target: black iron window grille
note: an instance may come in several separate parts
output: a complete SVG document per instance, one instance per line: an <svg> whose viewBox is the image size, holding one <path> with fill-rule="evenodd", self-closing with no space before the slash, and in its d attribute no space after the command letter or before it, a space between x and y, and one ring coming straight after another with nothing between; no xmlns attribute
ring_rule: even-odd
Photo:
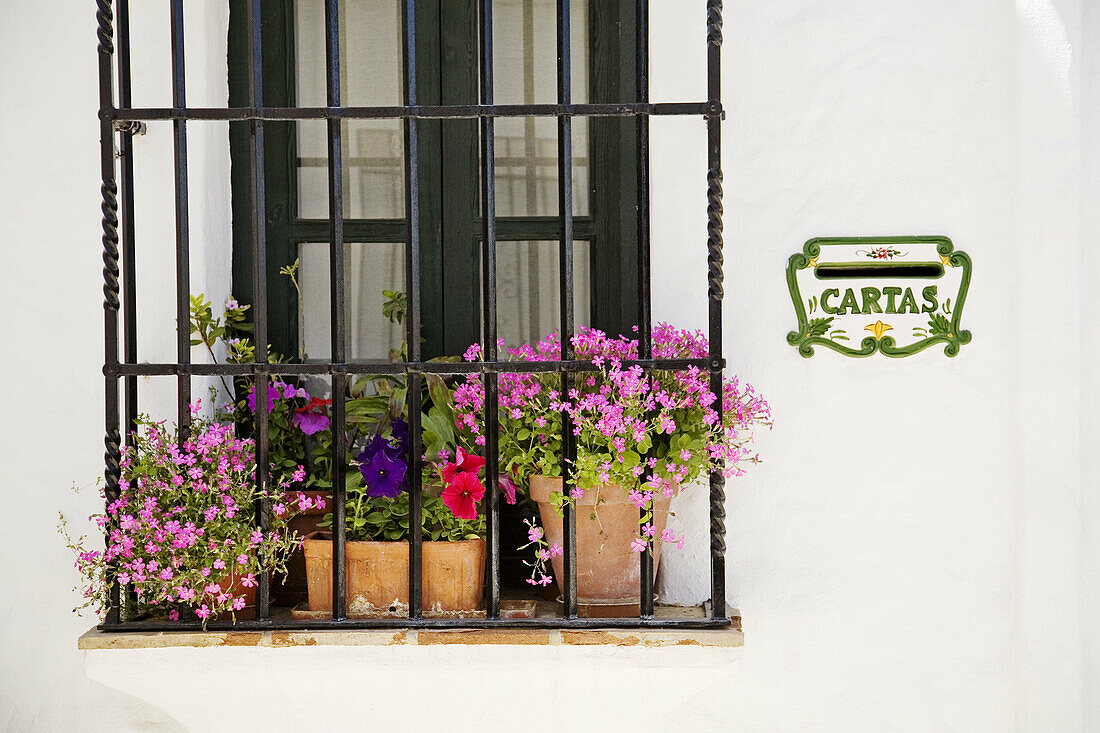
<svg viewBox="0 0 1100 733"><path fill-rule="evenodd" d="M570 1L557 0L557 103L495 105L493 78L493 0L479 0L480 101L474 105L419 105L416 95L415 0L403 0L404 105L348 108L340 103L339 0L325 0L327 105L323 107L268 107L263 103L261 0L247 0L249 94L247 107L188 108L184 72L184 0L170 0L173 105L168 108L132 108L128 0L97 0L105 308L105 478L108 503L118 498L123 425L132 425L138 414L137 379L140 375L177 377L178 424L184 434L190 424L191 380L195 375L252 378L257 394L266 394L271 375L328 375L334 396L345 394L348 376L379 373L404 374L408 380L411 449L409 611L408 619L360 619L347 617L345 534L345 471L343 456L334 454L332 482L333 515L333 608L331 620L272 619L268 577L259 574L256 621L238 621L235 629L297 628L626 627L715 628L731 625L725 602L725 482L721 470L710 473L710 559L711 597L706 618L655 618L653 561L650 549L640 552L640 615L633 618L578 618L575 511L566 503L562 617L500 618L499 492L486 492L487 560L485 618L425 618L421 598L420 394L424 374L481 374L485 397L486 456L497 455L497 377L502 372L558 373L566 395L577 372L598 371L592 363L574 358L569 341L574 332L573 293L572 125L577 117L628 117L637 125L639 359L623 363L649 370L681 370L694 366L709 372L711 391L722 394L723 221L721 154L721 86L722 0L706 0L707 100L698 102L654 103L649 100L649 0L636 0L636 102L573 104L570 85ZM265 250L264 126L267 121L327 120L331 323L331 353L328 362L274 365L267 362L268 320ZM494 173L495 119L507 117L552 117L557 119L561 361L499 362L497 353L495 180ZM246 121L249 127L252 217L253 299L256 362L249 364L193 364L190 359L187 129L190 121ZM349 362L346 353L341 120L399 119L404 125L408 361L386 364ZM435 363L422 360L419 337L421 316L419 199L417 125L427 119L479 119L483 312L481 362ZM652 115L703 116L707 122L707 274L710 356L697 359L652 359L649 181L649 121ZM133 134L152 119L173 121L176 238L177 363L137 363ZM120 583L109 568L109 603L103 631L198 629L199 623L149 624L120 619ZM263 399L256 401L256 465L267 465L269 409ZM567 412L563 412L563 472L565 493L571 489L568 469L576 452ZM333 446L343 446L344 402L335 398L332 408ZM497 461L486 461L487 486L497 487ZM257 511L257 528L267 531L270 506ZM266 472L255 472L262 489ZM229 623L211 622L214 630Z"/></svg>

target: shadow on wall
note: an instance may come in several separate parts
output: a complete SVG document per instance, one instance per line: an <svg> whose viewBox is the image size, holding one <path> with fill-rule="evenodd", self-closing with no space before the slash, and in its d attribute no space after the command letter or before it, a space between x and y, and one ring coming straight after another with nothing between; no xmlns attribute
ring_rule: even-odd
<svg viewBox="0 0 1100 733"><path fill-rule="evenodd" d="M187 729L174 718L164 711L136 697L89 680L89 684L93 687L95 692L102 695L104 709L113 709L118 711L118 725L116 730L155 731L169 733L187 733Z"/></svg>

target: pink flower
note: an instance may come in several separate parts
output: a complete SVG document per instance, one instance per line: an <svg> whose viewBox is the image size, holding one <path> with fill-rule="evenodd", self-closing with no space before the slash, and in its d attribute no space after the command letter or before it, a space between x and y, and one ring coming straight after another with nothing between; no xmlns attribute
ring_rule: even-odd
<svg viewBox="0 0 1100 733"><path fill-rule="evenodd" d="M575 500L579 500L583 498L585 494L584 490L578 487L574 487L570 493L571 498Z"/></svg>
<svg viewBox="0 0 1100 733"><path fill-rule="evenodd" d="M195 614L201 619L205 619L209 617L211 613L207 605L203 604L200 608L195 610Z"/></svg>
<svg viewBox="0 0 1100 733"><path fill-rule="evenodd" d="M213 562L213 567L216 569L225 569L226 566L224 560L218 559Z"/></svg>
<svg viewBox="0 0 1100 733"><path fill-rule="evenodd" d="M498 485L505 495L506 503L513 506L516 502L516 495L518 488L509 474L506 473L498 477Z"/></svg>
<svg viewBox="0 0 1100 733"><path fill-rule="evenodd" d="M246 554L243 553L237 556L237 562L241 565L247 565L248 558Z"/></svg>
<svg viewBox="0 0 1100 733"><path fill-rule="evenodd" d="M253 574L250 574L240 579L243 586L248 587L254 587L258 584Z"/></svg>
<svg viewBox="0 0 1100 733"><path fill-rule="evenodd" d="M636 552L642 552L647 548L648 544L643 538L637 537L632 540L631 545L631 549Z"/></svg>
<svg viewBox="0 0 1100 733"><path fill-rule="evenodd" d="M179 612L173 609L169 612L168 616L169 620L175 622L179 620Z"/></svg>
<svg viewBox="0 0 1100 733"><path fill-rule="evenodd" d="M332 400L313 397L307 405L296 409L292 419L293 424L301 430L305 435L312 435L328 428L330 424L329 418L324 411L325 407L332 404ZM296 482L303 479L295 478Z"/></svg>

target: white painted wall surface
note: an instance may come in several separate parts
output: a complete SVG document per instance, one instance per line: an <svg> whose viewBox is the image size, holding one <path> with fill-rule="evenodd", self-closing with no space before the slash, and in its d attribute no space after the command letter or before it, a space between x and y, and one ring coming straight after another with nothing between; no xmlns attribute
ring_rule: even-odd
<svg viewBox="0 0 1100 733"><path fill-rule="evenodd" d="M1100 638L1096 635L1100 545L1095 382L1100 180L1100 9L1088 0L988 0L727 2L725 70L728 359L772 400L777 427L759 441L766 462L729 486L729 601L744 613L748 644L741 650L418 649L174 650L78 653L74 638L93 621L74 617L70 558L53 532L59 508L76 520L96 510L96 498L68 491L100 472L102 356L94 10L91 3L59 0L51 3L4 3L0 13L0 225L6 253L3 454L0 484L8 521L0 540L0 727L9 730L167 730L360 728L421 729L626 729L644 725L701 730L1079 731L1100 729ZM795 321L782 275L787 257L812 235L946 234L975 260L975 273L964 321L975 337L953 361L934 350L902 360L848 360L824 351L805 361L784 340ZM703 127L699 120L653 121L655 315L687 326L705 323ZM172 358L171 145L168 127L155 125L138 144L143 321L161 335L143 334L142 359ZM193 283L219 300L228 289L229 200L224 129L191 132ZM653 99L691 99L703 96L703 0L653 1ZM213 0L187 3L191 103L224 104L224 7ZM167 14L161 4L137 2L134 11L139 106L167 103ZM664 596L688 601L705 589L689 548L666 554ZM149 388L149 406L170 406L171 392ZM685 498L685 519L706 509L698 496Z"/></svg>

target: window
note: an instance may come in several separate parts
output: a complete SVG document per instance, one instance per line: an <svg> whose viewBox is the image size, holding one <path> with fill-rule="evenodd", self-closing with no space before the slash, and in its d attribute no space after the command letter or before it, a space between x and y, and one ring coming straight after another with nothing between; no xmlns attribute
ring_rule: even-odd
<svg viewBox="0 0 1100 733"><path fill-rule="evenodd" d="M709 372L712 392L722 388L722 220L720 104L721 1L707 2L708 100L654 105L648 99L648 7L645 0L489 0L474 2L362 0L233 0L230 18L230 103L228 109L193 109L185 104L183 0L171 1L173 101L171 108L131 109L125 1L120 0L117 35L110 1L98 0L105 299L106 488L109 502L118 496L121 431L138 410L132 384L139 374L176 377L180 424L186 430L194 374L246 379L263 395L275 374L328 379L336 396L358 375L396 373L407 378L412 462L409 519L408 619L347 618L344 465L342 458L333 463L332 613L330 618L272 619L267 578L260 573L256 620L238 625L247 628L318 628L532 626L556 627L728 627L724 587L724 482L720 471L710 474L711 604L706 618L654 617L652 551L640 550L640 610L631 618L579 618L577 609L576 510L565 505L563 614L552 618L501 618L499 492L486 491L487 544L485 618L430 618L423 616L419 421L422 383L437 374L478 374L489 405L496 403L498 374L519 370L560 376L562 393L594 365L575 358L567 345L560 360L511 363L498 360L496 335L527 336L557 319L566 345L581 313L613 333L638 323L641 358L624 362L650 371L698 368ZM650 115L695 115L707 118L709 356L683 359L652 358L649 291L648 122ZM189 255L186 132L198 120L229 120L233 165L235 289L253 305L258 360L248 364L191 364L187 324ZM138 122L171 119L176 152L177 362L140 365L129 346L135 325L133 288L119 288L133 263L133 177L126 162L116 171L115 134L125 157ZM402 283L408 291L408 360L394 364L371 359L397 336L356 319L373 287ZM302 313L275 273L299 256L307 283ZM264 357L265 342L292 354L300 343L318 351L307 362L273 365ZM330 331L300 338L297 316L323 312L327 301ZM433 354L452 353L480 339L482 362L430 363ZM256 401L257 463L266 465L268 407ZM485 410L485 456L496 456L497 411ZM333 443L344 445L344 402L337 398L332 409ZM520 305L519 290L547 286L556 275L558 288ZM571 466L575 453L571 431L563 429L562 466ZM497 487L497 461L486 462L486 485ZM103 628L128 630L114 609ZM551 36L557 73L544 74ZM265 531L268 509L259 509L256 523ZM124 409L120 406L120 380L128 386ZM126 349L119 360L120 324ZM116 109L112 79L120 79Z"/></svg>
<svg viewBox="0 0 1100 733"><path fill-rule="evenodd" d="M278 353L322 356L329 342L327 133L324 120L266 123L266 187L270 340ZM418 138L424 356L457 355L481 337L480 231L478 124L476 119L421 120ZM526 342L558 328L557 243L561 233L558 209L557 125L553 117L498 118L495 132L498 334L507 343ZM577 321L615 334L638 323L636 248L637 175L636 126L631 118L578 118L573 123L574 296ZM343 120L343 207L347 265L345 273L349 359L384 358L402 337L380 319L381 289L404 290L405 184L403 127L399 119ZM402 2L398 0L342 0L338 5L342 102L349 106L402 104ZM267 105L316 107L325 105L325 17L323 0L265 0L263 7L264 94ZM575 102L630 102L635 92L635 0L573 0L571 10L572 95ZM497 0L493 7L495 99L500 105L556 102L556 0ZM469 105L478 103L478 5L437 1L416 3L417 100L422 104ZM245 302L252 302L248 124L232 123L234 186L234 292ZM230 55L230 106L248 105L247 3L231 2ZM300 258L305 311L300 320L296 296L278 270Z"/></svg>

